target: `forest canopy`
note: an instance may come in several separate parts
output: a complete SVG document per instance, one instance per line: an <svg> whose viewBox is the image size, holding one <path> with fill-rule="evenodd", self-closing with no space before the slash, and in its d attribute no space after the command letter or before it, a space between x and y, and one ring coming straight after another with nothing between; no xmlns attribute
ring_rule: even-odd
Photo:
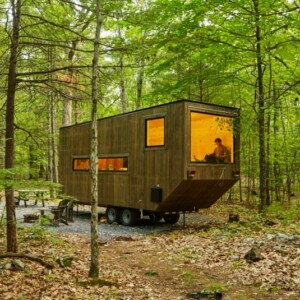
<svg viewBox="0 0 300 300"><path fill-rule="evenodd" d="M156 0L134 0L130 1L102 1L102 26L100 44L98 97L98 118L180 99L188 99L202 102L241 108L240 128L241 136L241 175L249 196L251 192L260 189L263 205L269 204L271 200L287 200L299 186L299 122L300 106L299 102L300 84L299 54L300 4L299 0L234 0L230 1L212 0ZM93 41L96 17L94 1L79 0L75 1L28 1L22 2L19 30L19 45L17 55L16 86L14 114L15 145L13 174L20 179L44 179L55 182L59 181L57 173L58 127L91 120L91 63L93 55ZM10 66L9 50L14 39L12 17L12 2L0 0L0 62L1 66L0 79L0 169L5 168L5 118ZM7 177L7 171L3 172L1 178Z"/></svg>

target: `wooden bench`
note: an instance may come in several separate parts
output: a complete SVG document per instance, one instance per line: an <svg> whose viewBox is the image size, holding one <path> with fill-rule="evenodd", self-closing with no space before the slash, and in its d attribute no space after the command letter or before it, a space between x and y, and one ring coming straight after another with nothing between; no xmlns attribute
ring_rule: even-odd
<svg viewBox="0 0 300 300"><path fill-rule="evenodd" d="M44 216L46 211L48 211L53 214L52 225L57 226L59 226L60 221L61 222L67 225L68 225L68 222L73 222L73 200L72 200L65 199L61 200L57 206L51 206L46 208L40 209L41 215L42 216Z"/></svg>

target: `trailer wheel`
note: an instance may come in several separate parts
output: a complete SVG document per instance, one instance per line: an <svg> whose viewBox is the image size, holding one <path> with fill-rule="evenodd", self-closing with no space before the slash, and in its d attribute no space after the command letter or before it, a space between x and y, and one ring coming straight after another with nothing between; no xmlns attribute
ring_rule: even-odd
<svg viewBox="0 0 300 300"><path fill-rule="evenodd" d="M131 209L125 208L123 209L122 209L120 217L121 224L125 226L134 226L136 224L138 217L138 211L134 209Z"/></svg>
<svg viewBox="0 0 300 300"><path fill-rule="evenodd" d="M151 212L149 215L149 217L152 223L154 223L158 222L162 220L162 215L159 213Z"/></svg>
<svg viewBox="0 0 300 300"><path fill-rule="evenodd" d="M115 207L108 207L106 210L106 215L107 221L110 225L111 224L115 222L119 222L120 216L120 212L119 208Z"/></svg>
<svg viewBox="0 0 300 300"><path fill-rule="evenodd" d="M169 215L165 215L163 216L164 220L167 224L173 224L177 223L180 217L180 214L171 214Z"/></svg>

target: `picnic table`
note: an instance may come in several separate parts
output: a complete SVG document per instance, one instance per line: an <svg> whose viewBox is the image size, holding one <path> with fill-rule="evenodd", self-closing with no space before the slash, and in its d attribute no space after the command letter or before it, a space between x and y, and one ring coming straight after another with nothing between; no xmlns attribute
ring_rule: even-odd
<svg viewBox="0 0 300 300"><path fill-rule="evenodd" d="M41 201L44 208L45 204L45 193L49 192L48 190L40 189L24 189L20 190L17 190L18 193L17 200L19 204L21 200L22 201L24 202L24 206L27 207L27 203L32 197L34 201L34 205L37 205L38 201Z"/></svg>

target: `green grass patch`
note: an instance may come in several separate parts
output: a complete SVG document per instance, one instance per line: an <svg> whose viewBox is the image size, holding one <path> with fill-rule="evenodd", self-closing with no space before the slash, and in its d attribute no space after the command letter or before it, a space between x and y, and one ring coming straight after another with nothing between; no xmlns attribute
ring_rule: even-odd
<svg viewBox="0 0 300 300"><path fill-rule="evenodd" d="M103 287L106 286L113 286L118 287L118 284L114 282L107 280L106 280L99 278L94 278L83 281L79 281L78 284L84 287L95 286Z"/></svg>

